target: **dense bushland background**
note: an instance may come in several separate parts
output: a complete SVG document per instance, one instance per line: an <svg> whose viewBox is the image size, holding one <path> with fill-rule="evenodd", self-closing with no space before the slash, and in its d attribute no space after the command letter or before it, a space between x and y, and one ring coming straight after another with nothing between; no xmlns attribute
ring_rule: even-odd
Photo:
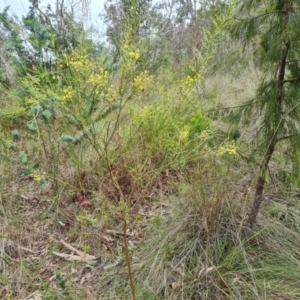
<svg viewBox="0 0 300 300"><path fill-rule="evenodd" d="M89 4L60 1L44 6L38 0L30 0L31 6L26 16L17 19L7 7L0 14L0 98L0 299L290 299L300 299L300 244L298 106L300 74L299 53L299 1L175 1L125 0L107 1L100 17L107 29L104 37L93 28L86 28L81 6Z"/></svg>

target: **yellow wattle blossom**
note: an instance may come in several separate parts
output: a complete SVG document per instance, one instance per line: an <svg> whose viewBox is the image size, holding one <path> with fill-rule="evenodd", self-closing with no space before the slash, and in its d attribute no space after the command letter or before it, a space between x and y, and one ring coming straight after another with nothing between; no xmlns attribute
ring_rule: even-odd
<svg viewBox="0 0 300 300"><path fill-rule="evenodd" d="M150 76L148 72L149 71L145 71L137 75L133 80L133 87L141 91L143 91L152 84L153 76Z"/></svg>
<svg viewBox="0 0 300 300"><path fill-rule="evenodd" d="M105 97L106 100L110 103L116 102L117 98L118 100L119 95L117 87L113 86L115 85L110 85L107 90Z"/></svg>
<svg viewBox="0 0 300 300"><path fill-rule="evenodd" d="M69 54L71 55L63 54L63 61L58 64L58 68L59 70L64 68L67 67L71 69L76 73L85 74L89 72L91 68L91 64L88 58L87 54L80 53L75 51Z"/></svg>
<svg viewBox="0 0 300 300"><path fill-rule="evenodd" d="M88 83L92 84L93 86L102 87L106 86L106 85L108 81L108 72L102 68L99 70L99 74L94 74L90 75L89 80L88 78Z"/></svg>
<svg viewBox="0 0 300 300"><path fill-rule="evenodd" d="M136 60L140 58L140 52L137 50L136 50L134 46L130 45L129 46L126 42L122 48L123 56L125 59L126 61L126 57L131 59Z"/></svg>
<svg viewBox="0 0 300 300"><path fill-rule="evenodd" d="M199 78L199 76L198 75L191 77L192 76L187 76L186 79L180 81L180 87L183 89L190 89L194 87L197 82Z"/></svg>
<svg viewBox="0 0 300 300"><path fill-rule="evenodd" d="M133 58L137 60L140 56L139 52L135 52L131 51L127 54L132 58Z"/></svg>
<svg viewBox="0 0 300 300"><path fill-rule="evenodd" d="M179 140L182 141L188 140L186 139L188 138L190 133L188 129L185 129L181 131L179 136Z"/></svg>
<svg viewBox="0 0 300 300"><path fill-rule="evenodd" d="M236 155L237 153L236 148L232 148L228 150L228 153L231 155Z"/></svg>
<svg viewBox="0 0 300 300"><path fill-rule="evenodd" d="M62 101L65 102L71 99L75 93L75 92L70 86L63 89L63 96L61 98Z"/></svg>
<svg viewBox="0 0 300 300"><path fill-rule="evenodd" d="M237 148L235 144L233 143L230 144L225 146L223 146L219 147L218 152L219 155L229 154L230 155L236 155L237 153Z"/></svg>
<svg viewBox="0 0 300 300"><path fill-rule="evenodd" d="M45 172L41 173L37 170L33 170L30 175L31 175L31 176L34 180L36 182L39 184L42 183L40 182L45 180L45 178L46 173Z"/></svg>

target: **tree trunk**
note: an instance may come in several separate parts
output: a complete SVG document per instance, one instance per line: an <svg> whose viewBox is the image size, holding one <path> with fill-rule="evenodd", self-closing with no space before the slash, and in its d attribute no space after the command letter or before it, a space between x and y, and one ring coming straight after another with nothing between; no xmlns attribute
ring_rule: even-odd
<svg viewBox="0 0 300 300"><path fill-rule="evenodd" d="M256 222L260 206L263 200L263 194L265 182L265 175L268 171L268 165L276 146L278 133L278 128L279 128L282 116L282 104L284 89L284 83L286 68L286 62L291 43L288 41L282 45L281 57L279 63L279 70L277 80L278 96L275 100L278 104L277 108L278 124L273 124L273 131L270 137L270 142L268 146L267 150L264 156L263 161L260 168L260 175L257 182L254 200L252 206L246 226L246 234L248 229L252 230ZM284 27L287 27L290 6L289 1L285 1L285 8L284 12L285 16L285 23Z"/></svg>
<svg viewBox="0 0 300 300"><path fill-rule="evenodd" d="M277 133L275 132L270 143L266 153L264 157L263 162L260 168L260 175L257 182L256 187L255 195L254 199L247 223L247 229L248 229L252 230L256 222L260 206L263 200L263 194L265 182L265 175L267 171L268 173L268 165L274 151L275 150L276 140Z"/></svg>

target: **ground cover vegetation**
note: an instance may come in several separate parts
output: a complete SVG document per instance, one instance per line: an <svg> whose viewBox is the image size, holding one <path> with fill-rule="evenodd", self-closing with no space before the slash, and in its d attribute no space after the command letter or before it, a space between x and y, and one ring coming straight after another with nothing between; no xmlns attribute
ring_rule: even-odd
<svg viewBox="0 0 300 300"><path fill-rule="evenodd" d="M105 42L93 28L86 29L81 8L88 8L88 2L57 1L44 7L38 0L30 0L31 7L25 17L17 19L8 7L0 13L0 127L0 299L7 299L300 299L300 241L298 107L300 73L299 58L299 15L300 1L177 1L153 3L149 0L108 0L100 17L106 25Z"/></svg>

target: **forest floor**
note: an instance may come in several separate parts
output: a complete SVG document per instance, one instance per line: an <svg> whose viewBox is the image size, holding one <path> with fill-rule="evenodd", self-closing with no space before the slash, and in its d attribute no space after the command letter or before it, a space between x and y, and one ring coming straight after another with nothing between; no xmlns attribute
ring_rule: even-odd
<svg viewBox="0 0 300 300"><path fill-rule="evenodd" d="M252 193L251 176L239 173L235 168L231 168L231 177L216 178L212 185L204 181L202 176L207 170L194 168L192 177L180 174L162 172L156 183L128 213L128 226L126 236L129 246L137 299L300 299L300 212L297 192L290 194L280 192L278 185L270 182L259 221L259 231L247 241L242 241L239 236L245 208L251 201ZM31 175L17 176L4 186L1 201L1 222L0 299L131 299L124 249L123 222L120 213L120 208L116 202L98 203L99 191L87 173L83 196L92 204L85 208L81 206L75 191L65 190L55 197L49 187L39 188ZM210 192L209 204L203 202Z"/></svg>

